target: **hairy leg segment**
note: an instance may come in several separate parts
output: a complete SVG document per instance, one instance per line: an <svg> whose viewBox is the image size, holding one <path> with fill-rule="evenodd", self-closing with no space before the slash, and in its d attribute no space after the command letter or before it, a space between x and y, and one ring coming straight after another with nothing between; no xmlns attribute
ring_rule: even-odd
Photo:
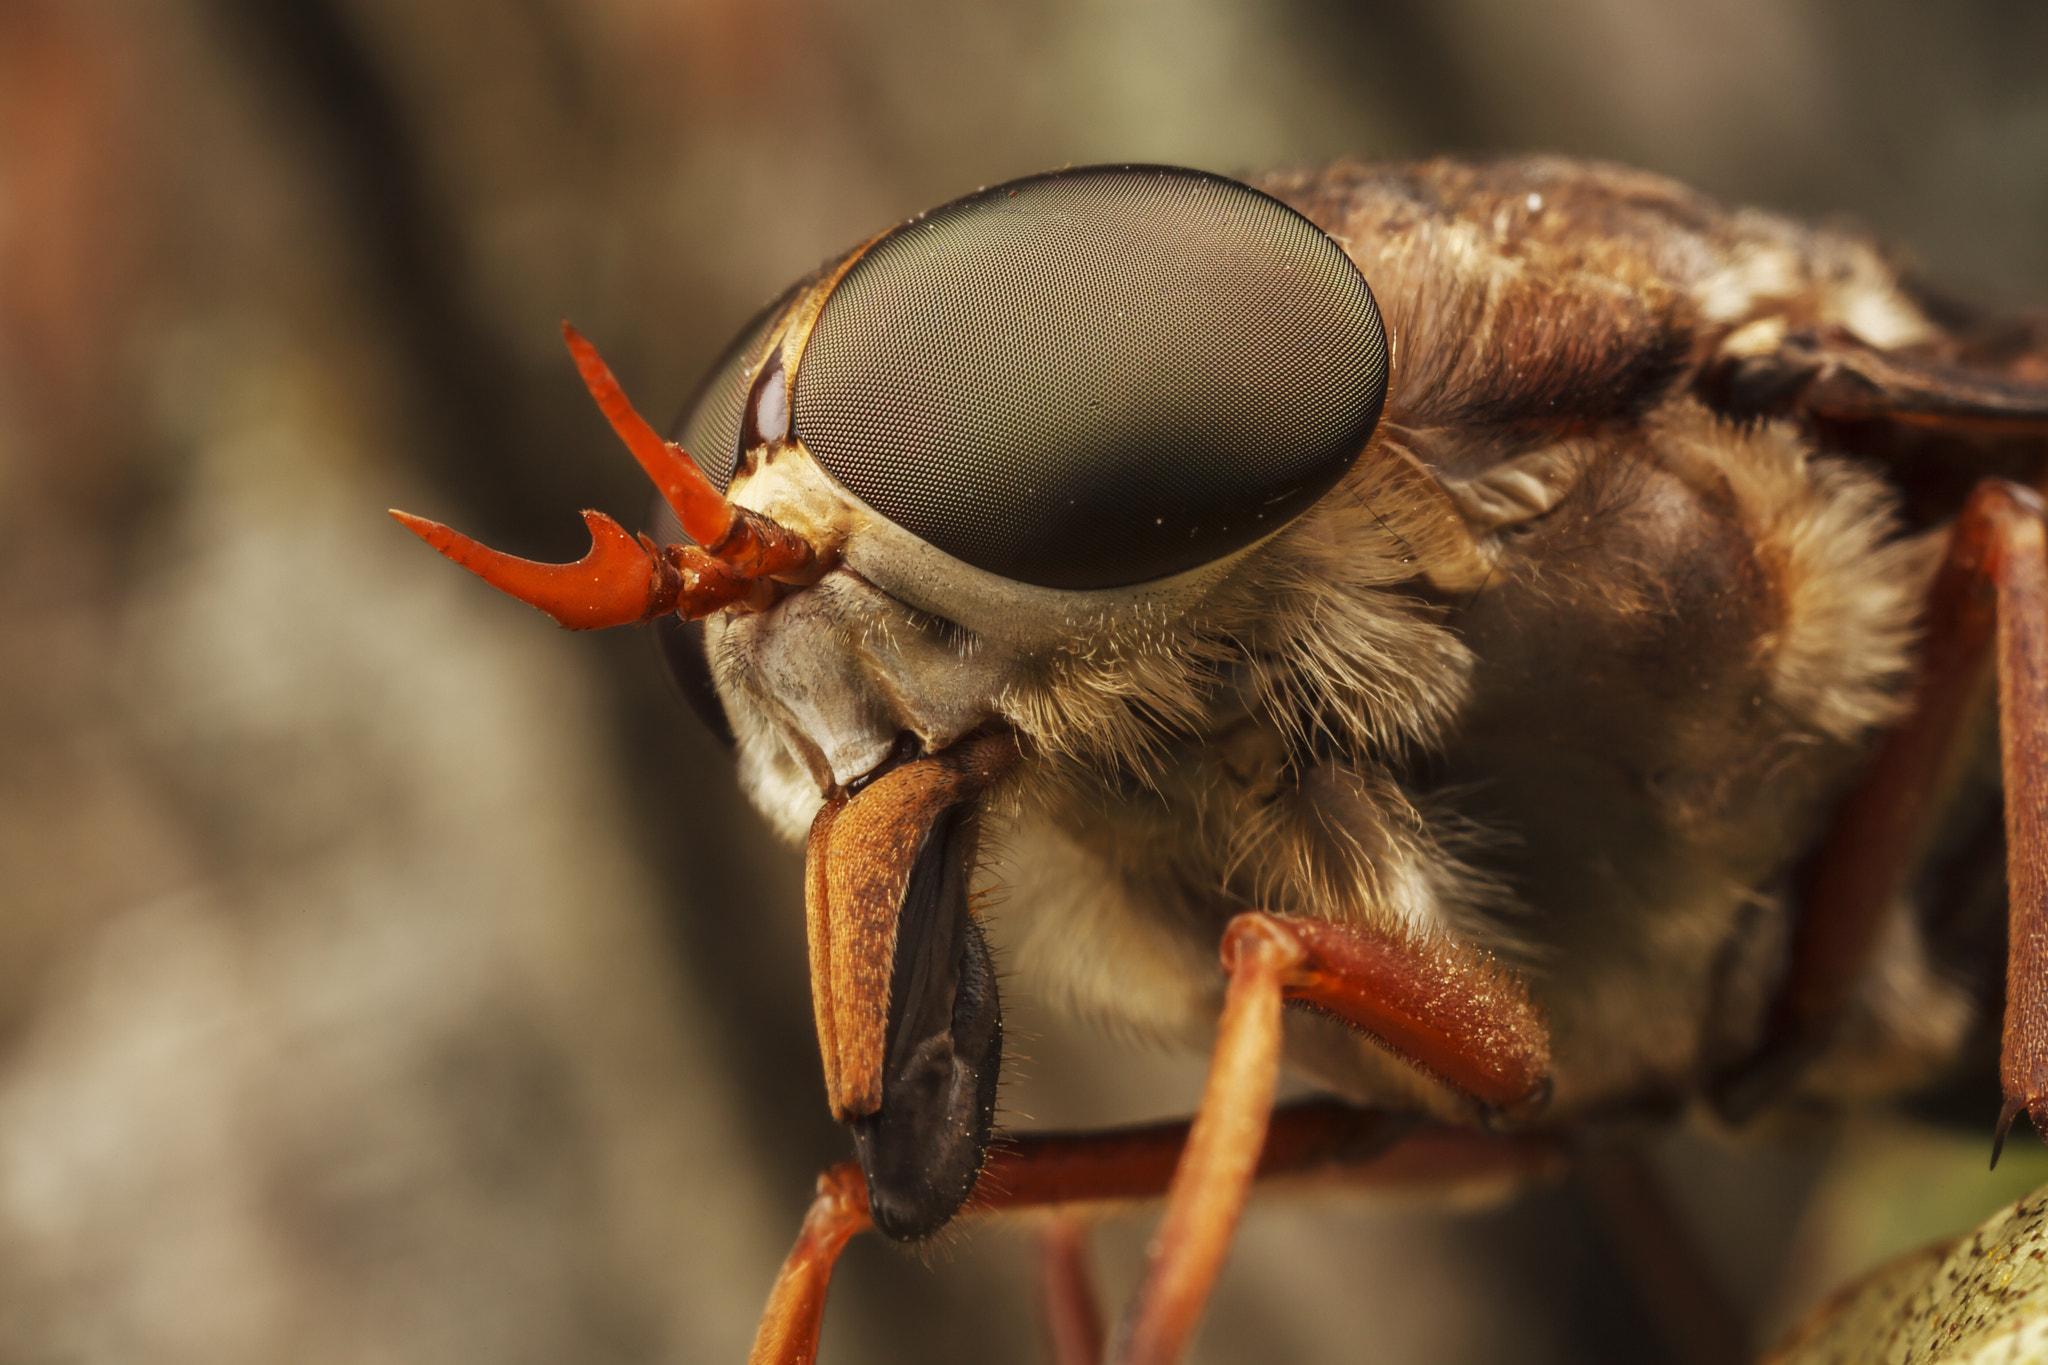
<svg viewBox="0 0 2048 1365"><path fill-rule="evenodd" d="M1875 954L1883 916L1910 877L1934 820L1943 771L1960 743L1984 669L1993 668L1997 681L2007 844L2009 955L2001 1076L2004 1095L1992 1160L2012 1120L2025 1108L2038 1131L2048 1136L2048 545L2040 496L2017 484L1995 479L1977 486L1958 518L1928 597L1920 671L1909 715L1884 739L1863 777L1839 807L1829 833L1804 870L1800 913L1789 964L1758 1050L1719 1077L1715 1096L1724 1113L1741 1119L1770 1102L1825 1045Z"/></svg>

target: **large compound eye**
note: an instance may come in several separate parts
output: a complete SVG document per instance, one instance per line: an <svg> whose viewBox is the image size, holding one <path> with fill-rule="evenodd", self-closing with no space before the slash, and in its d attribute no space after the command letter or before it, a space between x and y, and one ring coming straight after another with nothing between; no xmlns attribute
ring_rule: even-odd
<svg viewBox="0 0 2048 1365"><path fill-rule="evenodd" d="M809 281L793 287L751 319L735 341L724 352L699 387L675 430L675 439L686 449L713 484L723 491L731 484L740 448L740 427L745 415L750 386L763 358L763 349L788 303ZM679 539L679 527L662 526L671 539Z"/></svg>
<svg viewBox="0 0 2048 1365"><path fill-rule="evenodd" d="M1226 179L1167 167L1100 167L1056 173L986 190L907 223L862 255L828 297L796 367L793 431L827 472L874 510L939 549L984 570L1032 585L1067 589L1106 588L1157 579L1214 560L1277 530L1328 492L1367 444L1385 398L1386 336L1366 282L1340 248L1308 220L1271 197Z"/></svg>

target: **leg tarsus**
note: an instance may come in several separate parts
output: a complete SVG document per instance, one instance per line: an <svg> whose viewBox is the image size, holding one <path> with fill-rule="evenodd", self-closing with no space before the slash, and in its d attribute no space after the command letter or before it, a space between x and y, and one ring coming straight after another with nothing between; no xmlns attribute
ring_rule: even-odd
<svg viewBox="0 0 2048 1365"><path fill-rule="evenodd" d="M1994 1138L1988 1168L1996 1170L2008 1133L2015 1119L2027 1106L2019 1098L2006 1098L2003 1103L1994 1127Z"/></svg>

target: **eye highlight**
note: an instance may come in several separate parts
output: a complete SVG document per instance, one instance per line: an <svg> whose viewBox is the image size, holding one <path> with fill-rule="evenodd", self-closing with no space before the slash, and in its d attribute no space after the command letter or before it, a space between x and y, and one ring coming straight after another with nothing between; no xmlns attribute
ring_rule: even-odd
<svg viewBox="0 0 2048 1365"><path fill-rule="evenodd" d="M876 243L847 272L824 303L791 387L795 431L822 467L869 507L940 550L991 573L1046 588L1102 589L1164 577L1222 557L1277 530L1325 494L1363 449L1377 421L1386 388L1386 338L1368 286L1338 245L1292 209L1245 185L1197 172L1157 167L1103 167L1056 173L986 190L911 221Z"/></svg>
<svg viewBox="0 0 2048 1365"><path fill-rule="evenodd" d="M790 422L787 378L778 361L772 361L754 399L753 440L762 443L775 443L789 436Z"/></svg>

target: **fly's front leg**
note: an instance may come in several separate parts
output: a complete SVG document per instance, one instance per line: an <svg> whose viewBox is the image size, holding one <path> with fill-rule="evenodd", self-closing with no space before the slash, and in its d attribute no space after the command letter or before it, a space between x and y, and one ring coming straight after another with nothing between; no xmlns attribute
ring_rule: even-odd
<svg viewBox="0 0 2048 1365"><path fill-rule="evenodd" d="M1518 981L1448 940L1430 944L1398 933L1251 912L1237 916L1225 931L1222 953L1229 984L1202 1104L1168 1195L1168 1205L1113 1358L1128 1365L1163 1365L1179 1359L1196 1326L1234 1234L1266 1134L1282 1051L1281 1011L1284 1000L1299 1000L1339 1016L1408 1060L1493 1109L1517 1115L1538 1108L1548 1093L1548 1032Z"/></svg>
<svg viewBox="0 0 2048 1365"><path fill-rule="evenodd" d="M2029 1108L2037 1129L2048 1135L2048 771L2048 581L2040 499L2028 489L2003 481L1988 481L1974 491L1954 527L1948 551L1929 594L1920 672L1910 714L1884 739L1862 781L1846 798L1801 880L1800 914L1787 971L1757 1050L1718 1079L1716 1100L1731 1117L1744 1117L1772 1099L1825 1044L1874 957L1883 917L1911 875L1931 824L1940 776L1955 750L1983 669L1994 661L1998 681L2007 845L2010 950L2001 1079L2006 1098L1998 1138L2022 1108Z"/></svg>
<svg viewBox="0 0 2048 1365"><path fill-rule="evenodd" d="M1223 957L1230 979L1202 1101L1169 1191L1167 1209L1153 1241L1145 1276L1131 1304L1117 1360L1135 1365L1177 1361L1193 1332L1235 1232L1264 1140L1278 1077L1282 1041L1281 1014L1285 981L1308 960L1302 945L1265 916L1234 920L1224 938Z"/></svg>

